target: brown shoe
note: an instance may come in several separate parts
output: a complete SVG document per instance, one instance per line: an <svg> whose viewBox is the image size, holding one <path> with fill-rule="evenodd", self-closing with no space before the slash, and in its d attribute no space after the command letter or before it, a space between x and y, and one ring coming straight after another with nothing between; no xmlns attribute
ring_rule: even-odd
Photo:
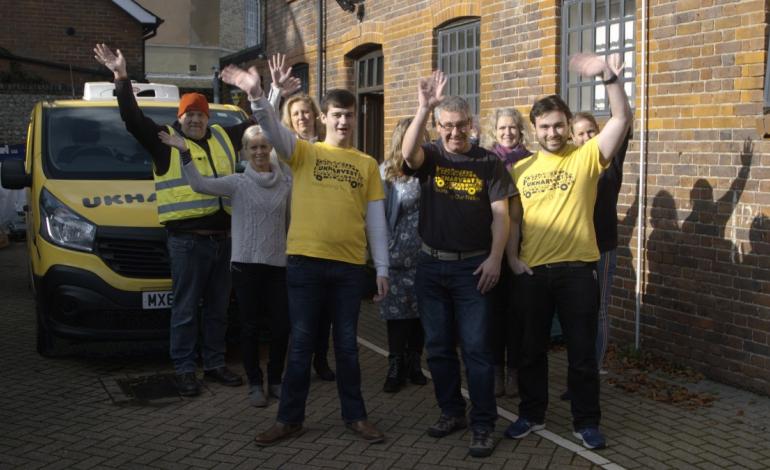
<svg viewBox="0 0 770 470"><path fill-rule="evenodd" d="M305 430L301 424L284 424L277 421L270 429L258 434L255 438L255 443L259 446L270 446L289 438L293 437L297 437L304 433Z"/></svg>
<svg viewBox="0 0 770 470"><path fill-rule="evenodd" d="M346 427L360 436L361 438L370 443L378 443L384 441L385 437L383 433L376 429L371 423L366 420L362 420L351 423L346 423Z"/></svg>

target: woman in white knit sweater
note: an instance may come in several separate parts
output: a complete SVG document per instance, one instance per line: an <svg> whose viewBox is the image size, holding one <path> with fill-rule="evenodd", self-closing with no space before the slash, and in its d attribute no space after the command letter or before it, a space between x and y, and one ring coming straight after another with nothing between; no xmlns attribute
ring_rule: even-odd
<svg viewBox="0 0 770 470"><path fill-rule="evenodd" d="M291 170L271 154L272 148L262 134L261 128L255 124L244 132L242 156L249 162L244 172L217 178L202 177L191 161L191 156L185 140L179 136L162 132L158 135L163 142L180 150L184 176L194 191L212 195L229 197L231 201L232 256L231 260L232 282L238 301L241 325L241 347L244 365L249 381L249 397L252 405L262 407L268 405L263 386L263 375L259 365L259 316L268 315L271 340L267 370L269 395L280 399L281 381L289 337L288 302L286 283L286 237L289 221L291 182Z"/></svg>

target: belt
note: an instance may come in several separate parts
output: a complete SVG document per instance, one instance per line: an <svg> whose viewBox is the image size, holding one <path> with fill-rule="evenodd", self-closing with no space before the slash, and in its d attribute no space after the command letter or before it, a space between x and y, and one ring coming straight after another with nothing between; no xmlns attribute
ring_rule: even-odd
<svg viewBox="0 0 770 470"><path fill-rule="evenodd" d="M537 268L563 268L565 267L570 268L585 267L590 266L595 264L595 262L571 261L562 261L564 262L548 263L534 267Z"/></svg>
<svg viewBox="0 0 770 470"><path fill-rule="evenodd" d="M487 254L489 250L478 250L461 252L440 250L434 249L422 242L421 249L422 252L432 257L442 261L453 261L462 260Z"/></svg>
<svg viewBox="0 0 770 470"><path fill-rule="evenodd" d="M178 230L170 233L175 236L186 236L200 238L204 238L214 240L222 240L226 239L230 237L230 231L205 230L201 229L202 230Z"/></svg>

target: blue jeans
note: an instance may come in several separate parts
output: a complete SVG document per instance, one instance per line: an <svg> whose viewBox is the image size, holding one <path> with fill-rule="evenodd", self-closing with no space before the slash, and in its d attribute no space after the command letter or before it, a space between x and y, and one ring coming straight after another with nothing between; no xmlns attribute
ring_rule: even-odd
<svg viewBox="0 0 770 470"><path fill-rule="evenodd" d="M225 337L227 326L227 311L230 297L231 285L229 266L231 242L229 237L215 238L185 233L169 234L167 243L171 266L173 300L170 323L170 356L177 374L195 372L197 367L197 345L199 336L202 337L203 370L211 370L225 365ZM198 320L199 304L201 317L201 326Z"/></svg>
<svg viewBox="0 0 770 470"><path fill-rule="evenodd" d="M365 288L366 279L364 266L330 260L290 255L287 262L287 283L289 298L289 317L291 324L291 336L287 364L283 381L277 421L284 424L299 424L303 422L310 383L311 364L323 312L330 312L332 316L337 385L341 406L342 419L349 423L366 419L367 415L361 391L361 375L358 355L357 330L361 299Z"/></svg>
<svg viewBox="0 0 770 470"><path fill-rule="evenodd" d="M487 255L456 261L441 261L421 252L418 256L416 280L416 287L420 317L425 333L425 343L428 365L433 378L435 394L442 414L453 417L465 416L466 405L461 393L461 371L456 349L459 340L463 359L466 369L468 389L472 407L469 416L472 429L493 430L497 415L494 391L494 369L490 344L490 315L487 296L482 295L477 288L479 277L472 274L485 259Z"/></svg>
<svg viewBox="0 0 770 470"><path fill-rule="evenodd" d="M600 304L598 316L598 324L596 348L597 367L601 370L609 339L609 329L608 306L610 300L612 284L617 263L617 249L601 252L600 260L597 269L600 293Z"/></svg>
<svg viewBox="0 0 770 470"><path fill-rule="evenodd" d="M599 425L600 418L598 370L596 364L596 342L599 290L595 262L578 267L556 267L536 266L531 276L525 273L516 276L514 294L518 304L522 329L522 346L518 374L518 382L521 399L519 407L520 416L532 422L543 423L548 403L548 363L547 356L552 316L557 311L567 346L568 362L568 389L571 394L571 409L575 429Z"/></svg>

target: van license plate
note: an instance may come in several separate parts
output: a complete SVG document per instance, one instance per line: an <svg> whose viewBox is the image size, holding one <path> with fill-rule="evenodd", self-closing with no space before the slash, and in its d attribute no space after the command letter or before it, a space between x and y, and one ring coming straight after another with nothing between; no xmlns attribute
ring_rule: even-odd
<svg viewBox="0 0 770 470"><path fill-rule="evenodd" d="M171 291L160 291L156 292L142 292L142 307L144 310L153 309L158 309L171 308L173 301L173 295Z"/></svg>

